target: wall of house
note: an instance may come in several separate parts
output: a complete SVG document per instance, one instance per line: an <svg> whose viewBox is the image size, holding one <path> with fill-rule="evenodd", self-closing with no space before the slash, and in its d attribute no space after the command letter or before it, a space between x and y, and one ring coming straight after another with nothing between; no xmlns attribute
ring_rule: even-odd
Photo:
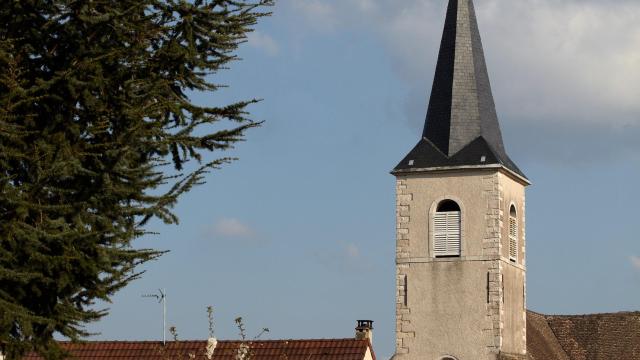
<svg viewBox="0 0 640 360"><path fill-rule="evenodd" d="M516 207L518 226L518 254L516 263L511 262L509 258L509 236L508 221L505 221L502 231L502 258L504 265L503 272L505 293L504 298L504 323L502 351L514 354L524 354L526 350L526 272L525 268L526 262L526 216L525 187L513 178L504 173L500 173L498 178L502 194L502 208L507 220L512 203Z"/></svg>
<svg viewBox="0 0 640 360"><path fill-rule="evenodd" d="M477 261L440 261L438 262L417 263L409 264L407 271L407 304L404 308L410 311L402 320L400 336L406 349L408 359L430 359L437 360L446 355L452 355L459 359L495 359L494 349L498 344L494 332L492 316L487 313L487 275L491 262Z"/></svg>
<svg viewBox="0 0 640 360"><path fill-rule="evenodd" d="M526 354L526 319L524 278L526 273L517 267L508 264L503 266L502 270L504 286L503 319L502 344L501 351L513 354Z"/></svg>
<svg viewBox="0 0 640 360"><path fill-rule="evenodd" d="M511 204L515 206L517 211L519 248L518 249L518 265L526 266L526 209L525 188L518 182L506 174L500 173L498 176L498 180L502 194L502 205L501 210L504 214L505 223L502 227L502 257L508 260L509 256L509 232L507 218L508 220Z"/></svg>
<svg viewBox="0 0 640 360"><path fill-rule="evenodd" d="M500 350L519 353L522 348L525 311L514 310L519 306L523 309L524 268L516 264L508 264L508 236L505 232L505 203L518 195L524 207L524 190L518 192L522 186L496 169L469 170L437 172L397 176L397 225L396 280L397 284L396 321L396 356L408 360L436 360L445 355L452 355L461 360L495 359ZM433 258L430 215L435 212L437 204L446 198L456 201L461 208L462 249L460 258Z"/></svg>
<svg viewBox="0 0 640 360"><path fill-rule="evenodd" d="M371 349L369 348L367 348L365 355L363 360L374 360L372 354Z"/></svg>

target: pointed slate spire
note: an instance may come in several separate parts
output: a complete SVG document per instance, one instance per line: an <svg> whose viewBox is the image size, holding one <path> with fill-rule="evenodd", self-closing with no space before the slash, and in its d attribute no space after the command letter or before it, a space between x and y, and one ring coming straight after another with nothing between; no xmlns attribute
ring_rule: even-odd
<svg viewBox="0 0 640 360"><path fill-rule="evenodd" d="M506 154L496 112L474 8L472 0L449 0L444 28L422 140L407 157L395 168L394 172L424 168L471 165L502 165L523 177L522 173Z"/></svg>

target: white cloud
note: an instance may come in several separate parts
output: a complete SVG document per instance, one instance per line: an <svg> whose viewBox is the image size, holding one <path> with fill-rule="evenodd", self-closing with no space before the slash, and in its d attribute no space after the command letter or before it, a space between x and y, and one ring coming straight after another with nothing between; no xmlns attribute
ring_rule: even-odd
<svg viewBox="0 0 640 360"><path fill-rule="evenodd" d="M272 56L276 56L279 52L279 47L276 41L270 36L259 31L256 30L248 34L248 44L253 47L264 51L267 55Z"/></svg>
<svg viewBox="0 0 640 360"><path fill-rule="evenodd" d="M350 243L345 246L345 250L346 256L350 259L356 259L360 257L360 251L356 244Z"/></svg>
<svg viewBox="0 0 640 360"><path fill-rule="evenodd" d="M544 0L533 2L487 0L478 11L490 65L495 66L493 83L498 92L497 101L510 117L521 117L523 113L528 114L529 120L549 119L559 121L601 124L605 123L617 126L640 125L640 119L629 114L640 114L640 103L637 98L640 93L640 3L565 1Z"/></svg>
<svg viewBox="0 0 640 360"><path fill-rule="evenodd" d="M640 270L640 257L638 256L631 256L630 258L632 266L637 269Z"/></svg>
<svg viewBox="0 0 640 360"><path fill-rule="evenodd" d="M373 0L348 0L348 2L350 2L356 6L360 11L365 12L369 12L377 10L376 2Z"/></svg>
<svg viewBox="0 0 640 360"><path fill-rule="evenodd" d="M341 272L350 273L366 269L370 269L374 266L366 254L362 253L360 248L357 244L349 242L336 243L334 246L324 246L323 248L313 252L312 255L314 259L327 268Z"/></svg>
<svg viewBox="0 0 640 360"><path fill-rule="evenodd" d="M223 218L218 220L217 220L212 229L214 234L221 236L229 237L244 238L248 238L252 237L256 234L250 227L239 220L234 218Z"/></svg>
<svg viewBox="0 0 640 360"><path fill-rule="evenodd" d="M336 9L333 3L323 0L289 0L288 3L291 7L305 19L304 23L318 30L326 31L333 30L337 23Z"/></svg>
<svg viewBox="0 0 640 360"><path fill-rule="evenodd" d="M530 1L477 0L475 4L496 100L501 116L528 122L552 121L557 122L606 125L611 127L640 126L640 19L640 1L536 0ZM376 34L386 46L398 72L409 88L416 92L409 101L409 111L423 110L426 95L430 87L444 19L446 1L434 0L289 0L293 8L308 18L308 26L360 26ZM424 114L410 114L421 123ZM411 101L419 101L421 106L415 106Z"/></svg>

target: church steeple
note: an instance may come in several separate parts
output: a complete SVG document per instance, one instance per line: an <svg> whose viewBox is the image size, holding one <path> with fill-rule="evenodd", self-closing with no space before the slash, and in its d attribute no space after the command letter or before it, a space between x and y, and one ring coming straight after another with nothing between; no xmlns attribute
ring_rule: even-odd
<svg viewBox="0 0 640 360"><path fill-rule="evenodd" d="M470 360L526 359L526 251L525 190L529 182L507 155L503 143L490 86L472 0L449 0L443 36L423 136L418 144L392 172L396 179L396 351L393 360Z"/></svg>
<svg viewBox="0 0 640 360"><path fill-rule="evenodd" d="M449 0L444 29L422 139L404 160L394 169L394 173L444 167L501 165L525 179L524 175L507 155L504 146L495 107L473 4L473 0Z"/></svg>

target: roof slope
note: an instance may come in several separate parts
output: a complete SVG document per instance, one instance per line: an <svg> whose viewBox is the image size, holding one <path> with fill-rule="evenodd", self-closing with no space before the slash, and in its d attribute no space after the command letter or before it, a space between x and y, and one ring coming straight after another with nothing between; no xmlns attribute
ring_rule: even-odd
<svg viewBox="0 0 640 360"><path fill-rule="evenodd" d="M640 312L622 312L622 313L567 316L546 316L547 322L571 360L607 360L611 359L628 360L640 360Z"/></svg>
<svg viewBox="0 0 640 360"><path fill-rule="evenodd" d="M162 342L152 341L133 341L129 342L109 341L97 341L75 344L63 342L61 346L72 354L72 359L83 360L124 360L197 359L206 359L206 349L207 341L172 341L163 346ZM351 339L293 340L270 340L248 341L252 360L364 360L367 350L371 350L371 357L375 360L375 356L368 340ZM240 345L241 341L219 341L215 349L212 360L234 360ZM40 356L32 353L23 358L23 360L42 360ZM194 355L193 359L190 355Z"/></svg>
<svg viewBox="0 0 640 360"><path fill-rule="evenodd" d="M523 177L525 176L507 155L504 146L495 107L474 8L472 0L449 0L441 44L422 139L416 148L393 170L394 174L418 168L417 163L408 161L422 158L423 169L443 166L458 166L499 164ZM486 144L479 149L468 145L478 141ZM466 150L462 157L456 155ZM437 152L440 156L431 156Z"/></svg>
<svg viewBox="0 0 640 360"><path fill-rule="evenodd" d="M545 316L528 310L527 315L527 327L526 331L527 339L527 349L529 360L571 360L569 358L563 349L549 325Z"/></svg>
<svg viewBox="0 0 640 360"><path fill-rule="evenodd" d="M640 360L640 312L626 312L620 313L565 316L561 315L545 315L527 311L527 360ZM166 346L159 342L130 342L98 341L76 344L63 342L62 346L73 355L73 359L82 360L128 360L193 359L188 355L193 354L195 359L201 360L205 359L207 341L188 341L168 342ZM252 360L364 360L369 349L373 360L375 355L368 340L349 339L305 340L271 340L249 341ZM234 360L241 341L218 341L212 360ZM500 359L509 360L524 360L524 356L505 354L501 354ZM22 360L42 360L37 354L29 354Z"/></svg>
<svg viewBox="0 0 640 360"><path fill-rule="evenodd" d="M524 178L524 176L515 164L508 157L504 158L500 158L486 140L482 137L478 137L454 155L448 156L441 152L430 140L423 138L395 168L393 173L419 171L426 169L453 167L476 166L484 167L492 165L501 165L513 171Z"/></svg>

